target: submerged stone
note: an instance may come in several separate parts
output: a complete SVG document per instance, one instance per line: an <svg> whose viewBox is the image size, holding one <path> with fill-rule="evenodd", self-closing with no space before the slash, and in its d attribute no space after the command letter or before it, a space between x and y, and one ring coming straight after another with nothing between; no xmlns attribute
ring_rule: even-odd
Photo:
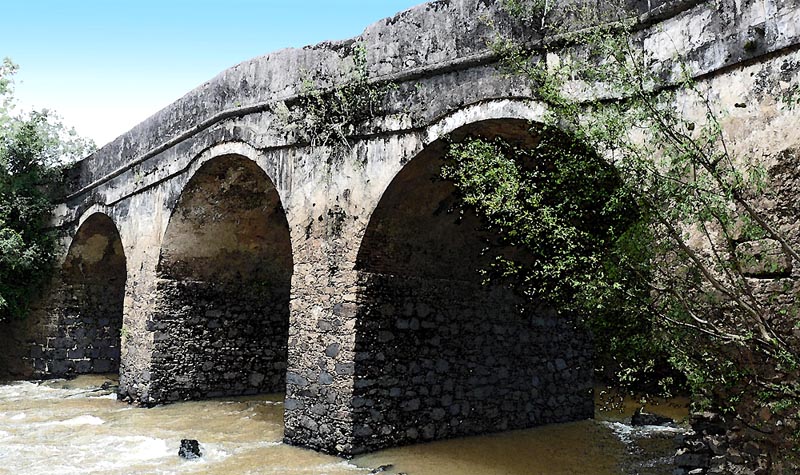
<svg viewBox="0 0 800 475"><path fill-rule="evenodd" d="M640 408L636 413L634 413L631 419L631 426L638 426L655 425L657 426L670 424L674 422L671 418L645 412Z"/></svg>

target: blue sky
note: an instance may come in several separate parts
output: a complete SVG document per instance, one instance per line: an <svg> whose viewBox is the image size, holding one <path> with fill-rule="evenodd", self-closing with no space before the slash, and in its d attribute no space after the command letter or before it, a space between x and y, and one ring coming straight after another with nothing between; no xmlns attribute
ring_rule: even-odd
<svg viewBox="0 0 800 475"><path fill-rule="evenodd" d="M101 146L221 71L244 60L286 47L296 47L358 35L368 24L424 2L420 0L305 0L299 1L255 0L5 0L0 10L0 58L9 57L22 68L16 78L16 96L21 110L52 108L81 134L92 138Z"/></svg>

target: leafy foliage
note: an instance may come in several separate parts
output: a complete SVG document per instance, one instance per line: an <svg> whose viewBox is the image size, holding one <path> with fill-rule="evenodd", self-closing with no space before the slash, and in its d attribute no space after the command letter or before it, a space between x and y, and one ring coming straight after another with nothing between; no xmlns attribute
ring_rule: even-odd
<svg viewBox="0 0 800 475"><path fill-rule="evenodd" d="M619 181L615 171L600 159L561 133L544 129L538 142L533 148L514 146L499 138L492 140L473 139L451 145L448 156L449 160L442 170L442 177L454 181L465 204L475 209L501 238L501 244L525 249L525 263L499 254L494 260L493 275L515 279L517 288L533 299L542 300L562 308L574 306L575 296L584 293L586 285L594 285L604 254L637 216L630 200L620 194Z"/></svg>
<svg viewBox="0 0 800 475"><path fill-rule="evenodd" d="M664 394L680 389L685 379L676 368L677 362L672 356L675 336L653 314L652 284L656 275L655 263L662 244L653 233L651 210L639 200L614 156L605 153L629 136L631 123L613 111L623 111L626 106L612 102L581 103L564 94L565 83L579 76L588 82L620 77L616 67L603 60L593 48L616 49L616 36L606 36L607 30L587 31L585 41L597 43L578 57L555 65L545 62L548 50L527 51L512 39L497 37L492 45L500 57L505 74L526 77L537 97L551 108L545 124L532 124L532 133L541 138L538 147L524 151L489 147L485 139L473 138L468 147L458 144L449 148L450 163L443 176L454 181L465 199L463 205L473 207L495 231L525 238L503 238L503 244L512 244L530 251L526 259L498 257L489 279L516 277L513 284L533 298L537 298L562 311L583 316L596 337L596 368L604 380L631 391ZM553 3L541 0L504 0L503 4L513 18L528 27L559 35L551 14ZM494 169L492 164L513 161L521 169L526 161L554 164L540 168L538 181L550 187L545 194L564 206L540 208L540 185ZM599 12L576 4L559 9L563 17L584 25L619 17L616 12ZM507 202L507 189L517 193L515 218L501 223L481 202ZM510 184L494 180L497 175L516 183ZM586 57L598 61L588 68ZM475 184L486 181L495 181L486 187ZM466 164L481 161L482 167ZM585 226L594 222L601 227Z"/></svg>
<svg viewBox="0 0 800 475"><path fill-rule="evenodd" d="M382 84L374 84L369 81L367 67L366 49L363 44L356 44L352 51L353 68L348 72L349 76L343 84L326 90L319 85L318 81L306 74L302 84L301 97L294 103L290 105L283 103L279 104L277 114L287 129L297 132L299 138L316 147L350 147L349 137L353 135L358 124L369 120L377 115L387 93L395 87L394 83Z"/></svg>
<svg viewBox="0 0 800 475"><path fill-rule="evenodd" d="M552 127L544 126L538 132L535 146L513 145L504 139L473 137L450 145L441 175L455 184L460 198L459 207L474 210L497 239L487 250L493 257L493 264L485 272L487 280L507 282L530 299L565 313L584 316L596 335L600 366L606 369L605 375L622 385L643 389L642 383L656 377L676 377L660 344L661 340L653 338L654 328L648 314L649 290L643 279L650 274L648 263L652 256L650 229L613 167L568 135ZM654 392L664 388L648 387Z"/></svg>
<svg viewBox="0 0 800 475"><path fill-rule="evenodd" d="M565 238L576 245L567 252L550 254L557 262L514 270L515 274L541 274L541 269L581 269L593 262L598 270L595 282L587 274L550 272L552 278L577 277L573 283L562 283L576 291L577 304L591 310L613 302L628 313L615 321L601 315L594 321L621 335L619 346L636 349L641 341L656 338L658 347L668 349L671 362L683 371L698 397L718 408L735 408L743 399L740 394L751 386L774 396L775 401L793 400L800 408L800 388L797 369L800 346L793 331L791 286L761 286L745 272L754 257L744 252L747 242L769 238L788 259L800 263L800 255L772 217L761 211L759 200L767 189L767 175L763 164L735 154L722 122L726 114L715 102L713 92L697 83L677 50L672 61L661 63L654 60L623 8L608 15L614 22L576 31L570 27L574 19L566 14L561 25L539 1L506 0L510 13L527 24L539 25L549 33L561 35L562 41L552 50L544 43L530 51L512 38L497 38L493 44L507 74L526 77L537 99L550 107L545 126L568 131L572 138L613 165L622 191L633 203L640 221L600 242L606 254L597 254L597 247L587 246L569 229L549 228L550 238L563 245ZM558 216L531 215L505 222L506 233L529 233L531 225L544 229L551 223L564 223ZM464 181L461 193L486 192L481 180L466 179L451 171L448 175ZM508 199L490 195L478 209L491 220L496 204ZM786 110L794 107L797 85L789 85L779 96ZM530 186L499 185L493 192L519 194ZM647 368L650 360L639 361L638 368ZM777 312L789 312L784 318L775 318ZM564 152L567 158L575 155L568 147ZM471 173L488 171L473 166ZM568 210L551 208L563 215ZM538 13L542 21L531 21Z"/></svg>
<svg viewBox="0 0 800 475"><path fill-rule="evenodd" d="M73 130L69 130L55 117L47 111L33 112L27 115L13 115L13 75L18 68L7 58L0 69L0 94L2 98L0 112L0 320L23 317L36 290L48 276L57 238L54 232L48 228L54 200L60 191L60 166L67 161L82 157L93 149L93 144L78 137Z"/></svg>

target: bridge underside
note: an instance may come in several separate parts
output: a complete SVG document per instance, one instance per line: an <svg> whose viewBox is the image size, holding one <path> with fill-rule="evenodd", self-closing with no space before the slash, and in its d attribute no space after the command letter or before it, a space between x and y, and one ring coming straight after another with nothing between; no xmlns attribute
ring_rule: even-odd
<svg viewBox="0 0 800 475"><path fill-rule="evenodd" d="M529 427L593 417L591 342L570 316L560 315L516 294L512 288L500 284L486 285L482 271L489 269L494 254L484 252L488 242L498 241L472 212L459 209L454 185L439 178L446 141L436 141L411 160L387 187L368 225L355 263L359 288L354 355L354 387L351 405L356 451L420 441ZM475 123L451 133L450 141L469 134L491 138L498 135L521 144L536 142L526 121L504 120Z"/></svg>
<svg viewBox="0 0 800 475"><path fill-rule="evenodd" d="M156 303L152 318L154 349L151 362L151 385L144 403L151 404L199 398L279 392L284 390L289 318L289 298L292 264L288 225L277 193L262 170L253 162L241 156L222 156L206 163L198 170L186 186L174 210L165 235L158 268L155 299Z"/></svg>

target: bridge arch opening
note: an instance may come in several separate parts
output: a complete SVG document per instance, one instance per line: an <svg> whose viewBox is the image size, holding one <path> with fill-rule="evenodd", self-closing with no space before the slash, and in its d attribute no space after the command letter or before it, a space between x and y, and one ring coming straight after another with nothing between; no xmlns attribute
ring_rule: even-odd
<svg viewBox="0 0 800 475"><path fill-rule="evenodd" d="M276 392L284 390L288 340L290 284L293 266L289 227L277 190L262 169L250 159L237 155L225 155L211 160L202 165L184 187L171 215L163 240L157 272L158 303L153 324L154 342L150 396L154 401L170 401L221 396Z"/></svg>
<svg viewBox="0 0 800 475"><path fill-rule="evenodd" d="M126 260L120 237L114 222L106 215L98 212L90 215L80 226L70 245L67 255L61 269L64 297L64 303L57 338L50 338L45 351L53 353L42 358L49 365L48 372L60 375L119 372L122 323L126 278Z"/></svg>
<svg viewBox="0 0 800 475"><path fill-rule="evenodd" d="M553 309L544 308L524 298L507 285L485 285L480 270L488 267L490 257L483 252L488 240L496 239L473 212L453 212L456 200L455 185L439 178L448 142L442 139L431 144L404 166L385 191L370 220L355 262L361 289L356 327L354 392L353 396L355 451L366 451L388 446L474 434L531 427L538 425L593 417L592 370L592 349L589 335L567 318L557 318ZM459 141L467 137L502 138L510 143L530 148L540 139L528 121L505 119L472 123L451 133L450 140Z"/></svg>

